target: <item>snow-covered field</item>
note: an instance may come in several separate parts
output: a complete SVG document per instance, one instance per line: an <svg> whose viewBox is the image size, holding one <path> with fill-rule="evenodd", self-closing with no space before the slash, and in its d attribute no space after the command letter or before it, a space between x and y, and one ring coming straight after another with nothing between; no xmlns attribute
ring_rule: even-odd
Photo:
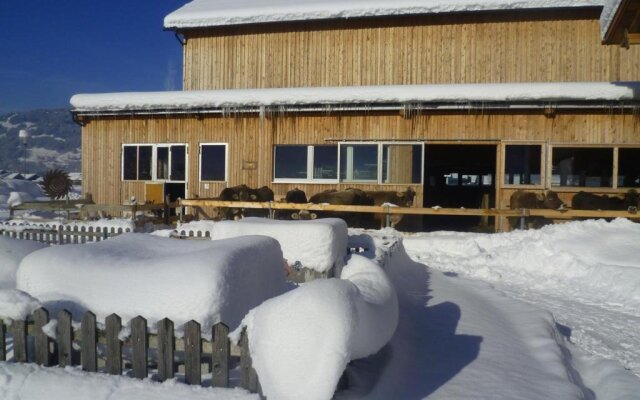
<svg viewBox="0 0 640 400"><path fill-rule="evenodd" d="M349 247L362 247L366 251L348 259L340 279L320 280L294 288L255 307L243 320L249 331L250 347L263 389L268 398L330 398L345 365L349 388L336 394L337 399L640 399L640 381L638 377L640 304L640 225L623 220L578 222L546 227L541 230L488 235L439 232L404 236L393 230L370 231L350 230ZM174 381L163 384L103 375L89 375L74 369L48 369L0 362L0 398L49 399L238 398L257 398L239 389L192 388ZM41 257L68 249L97 248L94 244L35 251L25 258L24 266L54 257ZM96 262L103 261L103 270L114 257L130 258L125 244L111 238L116 255L96 254ZM34 301L29 297L20 298L15 290L0 298L0 303ZM162 254L172 254L172 245L180 240L153 238L162 241ZM0 263L9 258L7 251L0 253Z"/></svg>

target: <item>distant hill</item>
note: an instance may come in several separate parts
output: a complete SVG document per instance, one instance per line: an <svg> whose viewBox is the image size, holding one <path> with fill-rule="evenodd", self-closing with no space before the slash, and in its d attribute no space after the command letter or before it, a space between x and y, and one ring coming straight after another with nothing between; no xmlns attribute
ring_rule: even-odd
<svg viewBox="0 0 640 400"><path fill-rule="evenodd" d="M61 168L69 172L80 171L81 167L81 131L79 126L73 122L68 109L43 109L31 111L19 112L0 115L0 169L25 173L23 165L24 148L18 134L21 129L27 129L30 135L27 148L27 172L41 174L51 168Z"/></svg>

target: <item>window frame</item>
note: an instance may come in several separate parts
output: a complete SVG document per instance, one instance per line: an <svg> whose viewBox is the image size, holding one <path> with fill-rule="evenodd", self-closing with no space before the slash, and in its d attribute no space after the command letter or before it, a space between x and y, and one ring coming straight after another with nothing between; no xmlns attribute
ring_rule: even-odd
<svg viewBox="0 0 640 400"><path fill-rule="evenodd" d="M122 182L147 182L170 183L187 183L189 180L189 143L121 143L121 172L120 177ZM169 148L172 146L185 146L185 180L157 179L157 147L165 147ZM151 179L147 180L135 179L124 179L124 148L127 147L142 147L140 146L152 147L151 168ZM136 177L138 176L139 168L139 151L138 149L136 164ZM171 174L171 151L169 150L168 160L169 170L169 179Z"/></svg>
<svg viewBox="0 0 640 400"><path fill-rule="evenodd" d="M415 185L424 185L425 155L425 141L398 141L389 140L385 141L346 141L338 143L338 183L359 184L373 184L381 186ZM420 171L420 181L417 183L384 183L383 168L383 145L396 145L419 146L421 150ZM341 170L342 146L345 145L377 145L377 180L353 180L347 181L342 179L340 175Z"/></svg>
<svg viewBox="0 0 640 400"><path fill-rule="evenodd" d="M551 190L570 193L583 191L586 192L613 193L620 193L617 183L618 165L618 147L627 147L603 143L570 143L562 142L560 143L548 143L546 163L547 167L546 176L547 184L544 188ZM612 152L612 186L559 186L552 185L553 173L553 150L556 148L599 148L610 149Z"/></svg>
<svg viewBox="0 0 640 400"><path fill-rule="evenodd" d="M229 148L228 143L220 142L205 142L203 143L199 143L198 150L198 181L204 183L223 183L228 182L229 178ZM202 146L224 146L224 152L225 156L224 165L224 180L202 180Z"/></svg>
<svg viewBox="0 0 640 400"><path fill-rule="evenodd" d="M340 155L339 150L339 146L337 146L337 158L336 169L337 179L325 179L313 178L314 161L315 147L326 146L335 146L332 144L273 144L273 164L272 169L273 183L301 183L324 184L334 184L339 183L339 159ZM307 155L306 178L278 178L275 176L276 158L276 149L279 145L280 147L293 146L302 146L307 148Z"/></svg>
<svg viewBox="0 0 640 400"><path fill-rule="evenodd" d="M544 141L503 141L501 144L501 168L502 182L499 183L500 187L511 189L545 189L547 182L550 182L547 175L547 156L549 145ZM540 171L540 184L510 184L503 182L507 175L506 172L506 150L509 145L523 146L530 145L539 145L541 148Z"/></svg>

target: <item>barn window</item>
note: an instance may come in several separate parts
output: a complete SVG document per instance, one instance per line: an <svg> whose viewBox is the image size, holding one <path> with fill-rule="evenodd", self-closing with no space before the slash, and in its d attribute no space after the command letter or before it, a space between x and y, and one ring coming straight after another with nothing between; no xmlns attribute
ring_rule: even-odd
<svg viewBox="0 0 640 400"><path fill-rule="evenodd" d="M422 145L418 144L403 145L389 144L382 145L382 183L397 184L420 183L422 178Z"/></svg>
<svg viewBox="0 0 640 400"><path fill-rule="evenodd" d="M337 178L337 169L338 151L336 145L278 145L274 147L274 176L275 180L288 181L335 181Z"/></svg>
<svg viewBox="0 0 640 400"><path fill-rule="evenodd" d="M541 185L541 169L542 145L507 145L505 148L505 165L504 184L509 185Z"/></svg>
<svg viewBox="0 0 640 400"><path fill-rule="evenodd" d="M620 148L618 151L618 187L640 187L640 148Z"/></svg>
<svg viewBox="0 0 640 400"><path fill-rule="evenodd" d="M151 180L152 176L153 146L124 145L122 153L122 176L123 180Z"/></svg>
<svg viewBox="0 0 640 400"><path fill-rule="evenodd" d="M313 180L333 180L337 179L338 149L336 145L322 145L320 146L311 146L313 151L312 155L313 159Z"/></svg>
<svg viewBox="0 0 640 400"><path fill-rule="evenodd" d="M157 147L156 168L156 179L161 180L165 180L169 178L169 147L165 146Z"/></svg>
<svg viewBox="0 0 640 400"><path fill-rule="evenodd" d="M554 147L552 154L552 186L596 187L612 187L613 165L613 148L567 147Z"/></svg>
<svg viewBox="0 0 640 400"><path fill-rule="evenodd" d="M226 144L202 144L200 148L200 181L226 181Z"/></svg>
<svg viewBox="0 0 640 400"><path fill-rule="evenodd" d="M359 181L364 182L378 182L378 145L374 144L343 144L340 149L341 156L340 157L340 177L342 181L349 182Z"/></svg>

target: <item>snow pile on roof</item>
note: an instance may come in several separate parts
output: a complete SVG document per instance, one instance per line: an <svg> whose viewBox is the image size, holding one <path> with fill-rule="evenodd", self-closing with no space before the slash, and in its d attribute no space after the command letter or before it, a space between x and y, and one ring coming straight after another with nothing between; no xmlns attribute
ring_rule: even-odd
<svg viewBox="0 0 640 400"><path fill-rule="evenodd" d="M603 9L600 18L600 25L601 37L604 38L612 22L614 17L622 2L622 0L605 0Z"/></svg>
<svg viewBox="0 0 640 400"><path fill-rule="evenodd" d="M314 280L286 294L267 301L249 313L242 324L247 327L251 356L264 393L267 398L282 399L330 399L349 360L362 358L378 352L389 340L395 331L398 319L398 305L396 293L385 273L377 264L361 256L353 256L342 272L341 279ZM238 339L241 327L231 335Z"/></svg>
<svg viewBox="0 0 640 400"><path fill-rule="evenodd" d="M31 253L42 248L47 247L47 245L38 242L25 240L21 240L0 236L0 289L10 289L16 287L16 272L22 259Z"/></svg>
<svg viewBox="0 0 640 400"><path fill-rule="evenodd" d="M348 238L347 225L342 219L330 218L305 221L283 221L252 217L236 221L222 221L213 223L212 236L213 240L231 238L253 234L268 236L278 240L282 248L283 254L289 265L294 265L297 261L304 267L325 273L335 266L337 272L343 266L346 255Z"/></svg>
<svg viewBox="0 0 640 400"><path fill-rule="evenodd" d="M75 112L142 110L183 110L227 107L326 104L422 103L516 102L539 101L620 101L640 99L640 82L571 82L569 83L511 83L489 84L444 84L328 87L242 89L189 91L108 93L98 94L76 94L69 100Z"/></svg>
<svg viewBox="0 0 640 400"><path fill-rule="evenodd" d="M401 15L504 10L598 6L603 6L603 0L399 0L391 2L383 0L352 0L348 1L334 0L319 1L315 0L277 0L266 2L259 0L194 0L164 18L164 28L190 28L286 21L291 21Z"/></svg>
<svg viewBox="0 0 640 400"><path fill-rule="evenodd" d="M145 399L162 400L173 400L177 399L188 400L259 400L259 395L251 394L241 389L208 388L182 384L172 380L160 383L149 380L139 380L128 377L84 372L77 368L70 367L62 368L46 368L31 364L0 363L0 399L40 400L141 400Z"/></svg>
<svg viewBox="0 0 640 400"><path fill-rule="evenodd" d="M123 234L114 238L93 244L56 246L33 253L23 260L18 271L17 287L40 300L51 312L60 307L71 307L73 311L92 310L101 321L110 313L118 313L124 322L140 314L153 323L166 317L174 321L176 328L192 319L201 323L203 332L211 332L212 325L222 321L233 329L237 326L247 312L267 299L282 294L286 290L281 249L277 242L268 237L249 236L232 240L208 241L184 241L141 234Z"/></svg>
<svg viewBox="0 0 640 400"><path fill-rule="evenodd" d="M405 238L404 243L408 251L432 267L491 281L519 282L530 287L553 287L579 298L587 294L594 301L619 304L633 311L640 309L640 259L639 255L640 225L624 219L618 219L609 223L603 220L594 220L547 226L539 230L517 231L498 235L445 232L438 232Z"/></svg>

